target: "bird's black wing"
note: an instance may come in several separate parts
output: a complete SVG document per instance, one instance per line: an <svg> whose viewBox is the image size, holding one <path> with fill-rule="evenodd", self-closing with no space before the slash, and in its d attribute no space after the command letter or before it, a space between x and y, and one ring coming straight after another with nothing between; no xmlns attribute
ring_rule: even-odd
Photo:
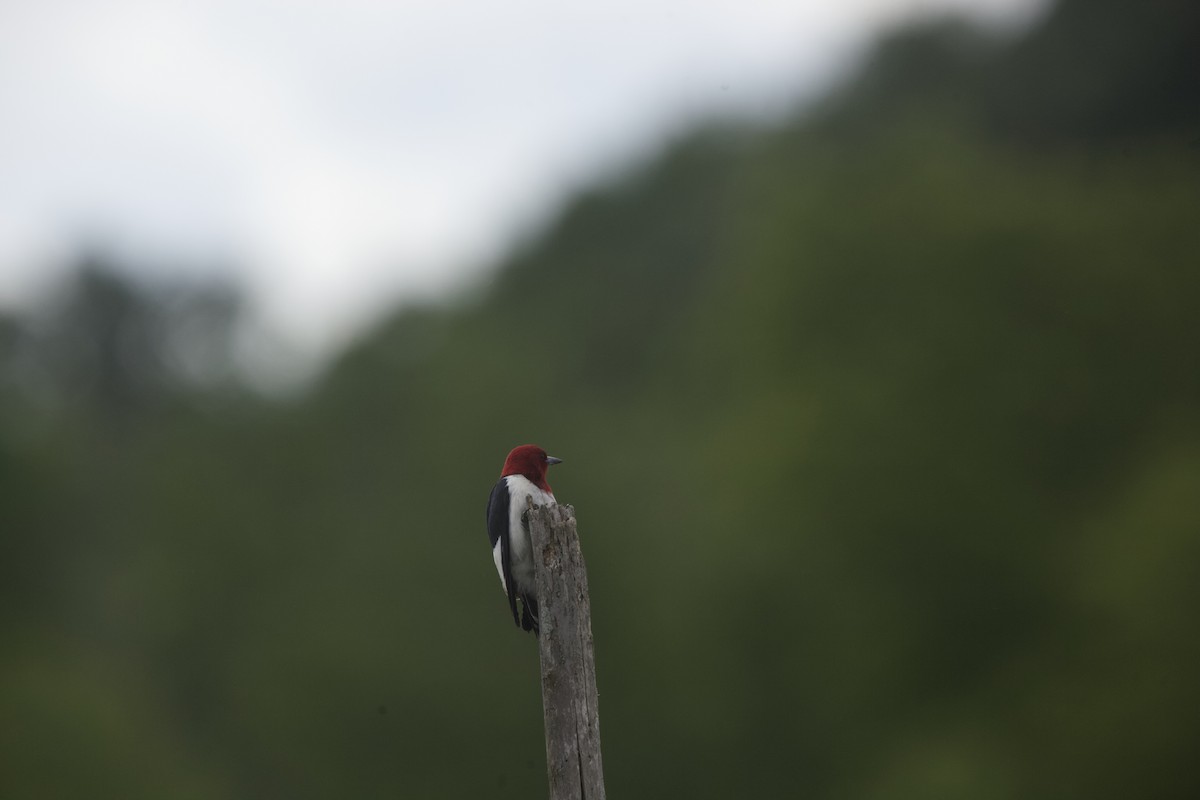
<svg viewBox="0 0 1200 800"><path fill-rule="evenodd" d="M511 569L511 547L509 526L510 522L510 496L506 479L501 478L494 487L489 498L487 509L487 521L489 540L494 550L497 542L501 542L501 566L504 584L515 625L521 626L516 600L517 596Z"/></svg>

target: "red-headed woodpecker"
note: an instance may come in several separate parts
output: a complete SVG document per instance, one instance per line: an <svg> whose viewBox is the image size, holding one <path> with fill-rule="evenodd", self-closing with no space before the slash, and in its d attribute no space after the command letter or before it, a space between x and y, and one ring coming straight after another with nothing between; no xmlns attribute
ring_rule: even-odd
<svg viewBox="0 0 1200 800"><path fill-rule="evenodd" d="M500 479L492 490L487 507L487 526L495 564L515 622L521 629L538 633L538 609L533 557L526 514L528 498L532 497L535 505L544 506L557 502L546 479L548 466L562 462L536 445L522 445L513 449L506 458ZM521 614L517 609L517 598L522 602Z"/></svg>

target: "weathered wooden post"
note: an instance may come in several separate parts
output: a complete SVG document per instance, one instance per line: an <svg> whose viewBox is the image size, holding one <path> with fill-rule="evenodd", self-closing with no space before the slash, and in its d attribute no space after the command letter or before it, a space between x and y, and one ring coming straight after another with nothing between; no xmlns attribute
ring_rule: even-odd
<svg viewBox="0 0 1200 800"><path fill-rule="evenodd" d="M587 577L576 528L573 508L568 505L537 507L530 504L528 514L539 601L539 646L550 800L605 800L598 715L598 706Z"/></svg>

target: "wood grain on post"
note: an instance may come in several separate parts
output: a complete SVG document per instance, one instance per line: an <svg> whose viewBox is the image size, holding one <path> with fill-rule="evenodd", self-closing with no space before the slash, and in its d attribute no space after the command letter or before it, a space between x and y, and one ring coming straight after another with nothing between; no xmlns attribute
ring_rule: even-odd
<svg viewBox="0 0 1200 800"><path fill-rule="evenodd" d="M531 500L528 515L539 602L539 644L550 800L605 800L600 741L597 694L587 578L572 506L558 505L535 507Z"/></svg>

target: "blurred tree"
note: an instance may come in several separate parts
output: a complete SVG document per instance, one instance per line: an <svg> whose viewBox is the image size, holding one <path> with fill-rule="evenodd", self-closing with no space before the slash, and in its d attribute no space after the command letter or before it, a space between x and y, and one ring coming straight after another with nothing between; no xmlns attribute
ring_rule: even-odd
<svg viewBox="0 0 1200 800"><path fill-rule="evenodd" d="M1014 45L995 67L988 89L988 111L994 128L1025 140L1049 142L1117 140L1128 143L1136 137L1200 137L1200 5L1188 0L1150 0L1133 4L1123 0L1063 0L1054 6L1041 25Z"/></svg>
<svg viewBox="0 0 1200 800"><path fill-rule="evenodd" d="M236 344L241 302L229 286L177 283L141 284L123 276L119 269L102 256L83 257L56 299L33 320L10 322L4 352L11 374L10 381L50 403L95 412L110 423L123 424L167 402L231 387L236 379Z"/></svg>

